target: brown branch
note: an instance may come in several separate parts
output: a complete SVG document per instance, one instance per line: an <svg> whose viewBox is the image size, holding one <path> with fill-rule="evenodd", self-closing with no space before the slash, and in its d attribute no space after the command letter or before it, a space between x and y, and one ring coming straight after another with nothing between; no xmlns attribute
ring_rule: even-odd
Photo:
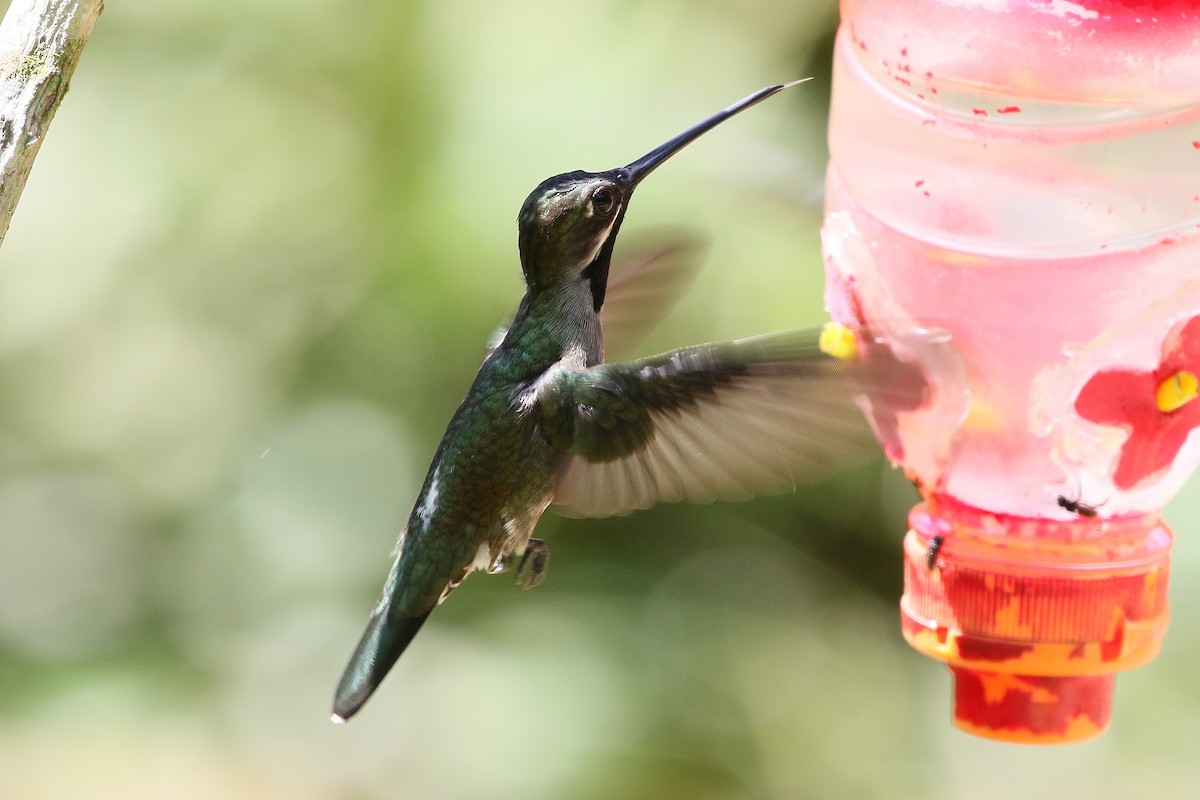
<svg viewBox="0 0 1200 800"><path fill-rule="evenodd" d="M68 83L83 48L103 7L103 0L13 0L0 26L0 243L5 234L42 140L57 108L67 91Z"/></svg>

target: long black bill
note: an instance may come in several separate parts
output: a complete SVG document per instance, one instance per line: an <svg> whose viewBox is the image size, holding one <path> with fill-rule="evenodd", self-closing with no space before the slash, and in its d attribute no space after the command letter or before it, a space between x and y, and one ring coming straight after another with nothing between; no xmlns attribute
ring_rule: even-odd
<svg viewBox="0 0 1200 800"><path fill-rule="evenodd" d="M661 164L693 141L721 123L781 91L811 79L806 78L784 84L766 87L704 120L651 151L618 171L627 184L627 191L635 186Z"/></svg>
<svg viewBox="0 0 1200 800"><path fill-rule="evenodd" d="M599 311L603 303L613 248L627 206L630 193L643 179L665 161L705 133L730 118L781 91L812 79L806 78L764 88L697 124L624 167L609 173L625 187L625 202L607 240L591 266L590 280L595 311Z"/></svg>

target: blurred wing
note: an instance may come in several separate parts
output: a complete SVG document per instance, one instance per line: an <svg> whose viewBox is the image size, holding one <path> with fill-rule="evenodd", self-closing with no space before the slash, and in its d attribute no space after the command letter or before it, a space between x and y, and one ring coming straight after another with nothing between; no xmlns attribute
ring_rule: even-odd
<svg viewBox="0 0 1200 800"><path fill-rule="evenodd" d="M875 351L871 358L846 362L827 355L818 348L819 329L784 332L726 343L689 347L628 363L603 364L584 370L560 370L540 389L541 426L549 441L570 452L557 478L554 503L564 515L593 517L623 514L661 502L735 500L786 489L824 477L850 462L879 452L853 398L864 389L898 395L890 401L898 408L916 407L923 401L927 387L918 369Z"/></svg>
<svg viewBox="0 0 1200 800"><path fill-rule="evenodd" d="M600 316L604 337L605 353L618 358L630 354L676 305L696 275L703 246L697 238L678 233L657 235L653 244L636 248L632 258L622 260L619 270L615 270L610 278Z"/></svg>

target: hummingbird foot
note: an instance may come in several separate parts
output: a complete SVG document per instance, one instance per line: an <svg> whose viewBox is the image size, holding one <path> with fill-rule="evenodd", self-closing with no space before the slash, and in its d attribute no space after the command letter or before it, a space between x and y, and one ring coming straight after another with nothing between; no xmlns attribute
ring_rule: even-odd
<svg viewBox="0 0 1200 800"><path fill-rule="evenodd" d="M541 583L544 578L549 554L548 547L542 539L530 538L524 551L517 562L515 579L518 585L525 589L532 588Z"/></svg>

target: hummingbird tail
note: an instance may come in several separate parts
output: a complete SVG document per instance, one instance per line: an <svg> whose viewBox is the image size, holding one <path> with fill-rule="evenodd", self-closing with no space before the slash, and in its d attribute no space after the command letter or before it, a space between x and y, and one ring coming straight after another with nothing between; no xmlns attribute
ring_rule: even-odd
<svg viewBox="0 0 1200 800"><path fill-rule="evenodd" d="M333 707L333 722L338 723L346 721L360 709L375 690L420 629L430 612L417 615L389 615L386 610L372 617L337 686Z"/></svg>

